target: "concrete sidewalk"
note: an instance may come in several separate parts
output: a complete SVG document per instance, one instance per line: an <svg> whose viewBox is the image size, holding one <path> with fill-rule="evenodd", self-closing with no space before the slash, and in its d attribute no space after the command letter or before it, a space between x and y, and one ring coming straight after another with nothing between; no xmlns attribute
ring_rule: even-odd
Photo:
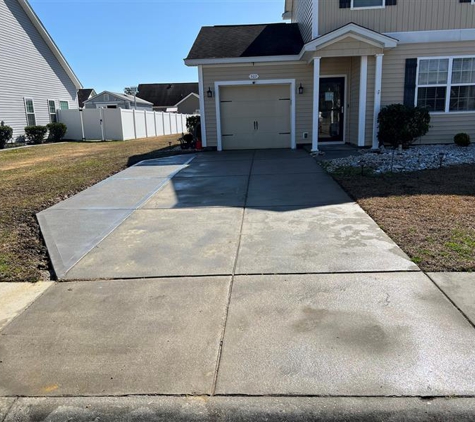
<svg viewBox="0 0 475 422"><path fill-rule="evenodd" d="M471 278L455 281L439 274L424 275L357 205L302 151L249 151L199 155L190 163L149 162L114 177L126 186L125 180L144 181L144 190L118 189L111 179L79 198L73 198L42 215L50 227L55 220L49 241L54 243L68 283L56 283L0 332L0 408L0 420L43 421L84 420L251 421L364 420L473 420L475 405L475 336L469 299L459 292L462 284L471 288ZM83 212L90 237L76 238L67 235L68 206L72 214ZM105 236L95 236L93 215L101 210L103 217ZM120 193L125 191L125 220L114 220L114 211L120 210ZM81 232L72 222L71 230ZM75 254L75 243L82 254Z"/></svg>

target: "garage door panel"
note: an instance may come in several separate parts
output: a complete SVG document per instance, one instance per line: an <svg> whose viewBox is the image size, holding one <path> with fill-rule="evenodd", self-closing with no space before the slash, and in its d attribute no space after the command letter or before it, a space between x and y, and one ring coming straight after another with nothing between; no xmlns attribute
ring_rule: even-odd
<svg viewBox="0 0 475 422"><path fill-rule="evenodd" d="M222 87L220 91L221 105L221 129L223 149L249 149L272 148L290 148L291 144L290 89L289 85L253 85L255 86Z"/></svg>

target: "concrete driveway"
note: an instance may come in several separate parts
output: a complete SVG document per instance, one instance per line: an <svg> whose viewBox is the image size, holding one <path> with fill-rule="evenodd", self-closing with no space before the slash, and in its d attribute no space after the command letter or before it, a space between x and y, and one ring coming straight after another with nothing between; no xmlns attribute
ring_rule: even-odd
<svg viewBox="0 0 475 422"><path fill-rule="evenodd" d="M56 270L65 280L83 280L56 284L0 332L0 396L89 396L159 395L241 397L245 403L236 414L273 397L296 399L294 410L311 397L406 397L475 397L475 329L439 289L320 168L304 151L254 151L204 154L143 162L38 215ZM29 402L22 399L14 407L14 413L33 415L32 406L38 406L38 412L66 412L60 401ZM186 404L177 403L174 412L178 415Z"/></svg>
<svg viewBox="0 0 475 422"><path fill-rule="evenodd" d="M417 267L304 151L277 150L212 153L203 153L195 157L185 156L143 162L39 214L39 220L59 278L68 280L255 274L288 274L377 271L418 271Z"/></svg>

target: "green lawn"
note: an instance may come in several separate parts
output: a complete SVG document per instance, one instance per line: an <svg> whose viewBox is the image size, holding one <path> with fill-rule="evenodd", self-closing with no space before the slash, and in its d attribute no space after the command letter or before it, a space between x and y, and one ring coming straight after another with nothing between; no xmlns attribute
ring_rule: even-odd
<svg viewBox="0 0 475 422"><path fill-rule="evenodd" d="M178 135L121 142L74 142L58 144L51 144L35 147L0 151L0 281L36 281L50 277L47 252L42 240L35 214L75 194L117 172L144 159L154 158L166 154L170 143L174 146L178 145Z"/></svg>
<svg viewBox="0 0 475 422"><path fill-rule="evenodd" d="M411 173L361 176L361 171L340 171L333 176L341 185L403 250L425 271L475 271L475 165L462 165L433 170L429 170Z"/></svg>

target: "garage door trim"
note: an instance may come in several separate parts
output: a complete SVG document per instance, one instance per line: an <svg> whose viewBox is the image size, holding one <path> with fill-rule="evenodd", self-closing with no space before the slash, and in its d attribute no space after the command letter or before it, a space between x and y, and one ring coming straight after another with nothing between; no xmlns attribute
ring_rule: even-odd
<svg viewBox="0 0 475 422"><path fill-rule="evenodd" d="M216 122L217 126L217 147L218 151L222 151L223 147L221 125L220 93L220 87L225 86L259 85L289 85L291 104L291 114L290 118L291 126L291 149L296 149L295 123L296 115L295 101L296 99L296 83L295 79L273 79L271 80L257 80L251 81L247 80L235 81L216 81L215 85Z"/></svg>

